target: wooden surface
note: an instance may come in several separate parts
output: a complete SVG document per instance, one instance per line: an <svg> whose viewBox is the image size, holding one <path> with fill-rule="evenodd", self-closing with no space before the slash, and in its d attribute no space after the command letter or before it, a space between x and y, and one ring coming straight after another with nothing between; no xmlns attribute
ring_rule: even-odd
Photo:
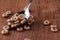
<svg viewBox="0 0 60 40"><path fill-rule="evenodd" d="M30 8L31 12L31 13L34 17L35 19L35 23L31 25L33 26L30 26L33 28L29 31L18 32L13 30L11 30L9 35L3 35L0 33L0 40L24 40L26 38L30 38L32 40L60 40L60 7L59 3L60 5L60 0L34 0L34 2L31 6ZM11 12L15 13L19 11L23 10L23 8L27 5L28 1L29 0L0 0L0 31L2 30L2 26L6 25L7 24L6 19L8 18L2 18L1 14L8 10L13 11ZM57 33L54 33L50 31L50 27L49 26L45 26L43 25L43 21L47 19L48 21L49 19L52 24L56 24L59 30Z"/></svg>

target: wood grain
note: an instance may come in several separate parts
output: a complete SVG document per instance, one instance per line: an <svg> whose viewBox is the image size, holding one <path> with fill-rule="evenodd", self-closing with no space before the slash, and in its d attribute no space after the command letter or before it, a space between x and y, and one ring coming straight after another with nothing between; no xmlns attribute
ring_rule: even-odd
<svg viewBox="0 0 60 40"><path fill-rule="evenodd" d="M0 40L24 40L26 38L30 38L32 40L60 40L60 0L34 0L34 2L31 6L30 9L32 12L30 13L34 16L35 20L34 25L33 23L31 27L33 28L29 31L17 32L18 31L11 30L9 35L2 35L0 32ZM23 10L23 8L27 5L28 1L29 0L0 0L0 31L1 31L3 26L7 24L6 19L8 18L2 18L1 14L8 10L13 11L11 12L15 13L19 11ZM54 33L50 31L50 27L49 26L45 26L43 25L43 21L46 20L46 19L51 21L52 24L56 24L58 27L59 31L56 33Z"/></svg>

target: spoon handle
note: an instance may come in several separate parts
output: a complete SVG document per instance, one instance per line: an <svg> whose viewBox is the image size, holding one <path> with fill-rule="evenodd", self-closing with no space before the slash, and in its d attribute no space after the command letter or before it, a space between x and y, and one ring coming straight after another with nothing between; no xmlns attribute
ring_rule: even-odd
<svg viewBox="0 0 60 40"><path fill-rule="evenodd" d="M30 0L26 7L24 9L25 11L28 7L28 10L31 4L32 4L33 0Z"/></svg>

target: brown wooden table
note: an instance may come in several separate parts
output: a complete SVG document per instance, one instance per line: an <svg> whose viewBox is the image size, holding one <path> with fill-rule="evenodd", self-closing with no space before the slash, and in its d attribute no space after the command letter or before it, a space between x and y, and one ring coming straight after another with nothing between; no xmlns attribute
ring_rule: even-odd
<svg viewBox="0 0 60 40"><path fill-rule="evenodd" d="M30 8L31 12L31 13L35 18L35 23L31 25L33 26L30 26L33 28L29 31L18 32L13 30L11 30L9 35L2 35L0 32L0 40L24 40L26 38L30 38L32 40L60 40L60 7L59 3L60 5L60 0L34 0L34 2ZM2 18L1 14L8 10L13 11L11 12L15 13L19 11L23 10L23 8L27 5L28 1L29 0L0 0L0 31L1 31L3 26L7 24L6 19L8 18ZM46 19L51 21L52 24L56 24L58 27L59 31L56 33L54 33L50 31L50 27L49 26L45 26L43 25L43 21L46 20Z"/></svg>

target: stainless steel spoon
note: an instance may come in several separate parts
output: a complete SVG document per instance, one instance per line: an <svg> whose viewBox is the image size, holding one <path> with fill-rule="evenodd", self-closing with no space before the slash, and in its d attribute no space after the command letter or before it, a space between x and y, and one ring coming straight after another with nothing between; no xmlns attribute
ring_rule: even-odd
<svg viewBox="0 0 60 40"><path fill-rule="evenodd" d="M30 0L30 1L26 7L24 9L24 13L27 20L29 19L30 15L29 8L31 5L33 1L34 0Z"/></svg>
<svg viewBox="0 0 60 40"><path fill-rule="evenodd" d="M30 0L26 7L25 6L23 11L19 11L18 14L25 14L26 19L28 20L30 16L29 8L33 2L33 0Z"/></svg>

